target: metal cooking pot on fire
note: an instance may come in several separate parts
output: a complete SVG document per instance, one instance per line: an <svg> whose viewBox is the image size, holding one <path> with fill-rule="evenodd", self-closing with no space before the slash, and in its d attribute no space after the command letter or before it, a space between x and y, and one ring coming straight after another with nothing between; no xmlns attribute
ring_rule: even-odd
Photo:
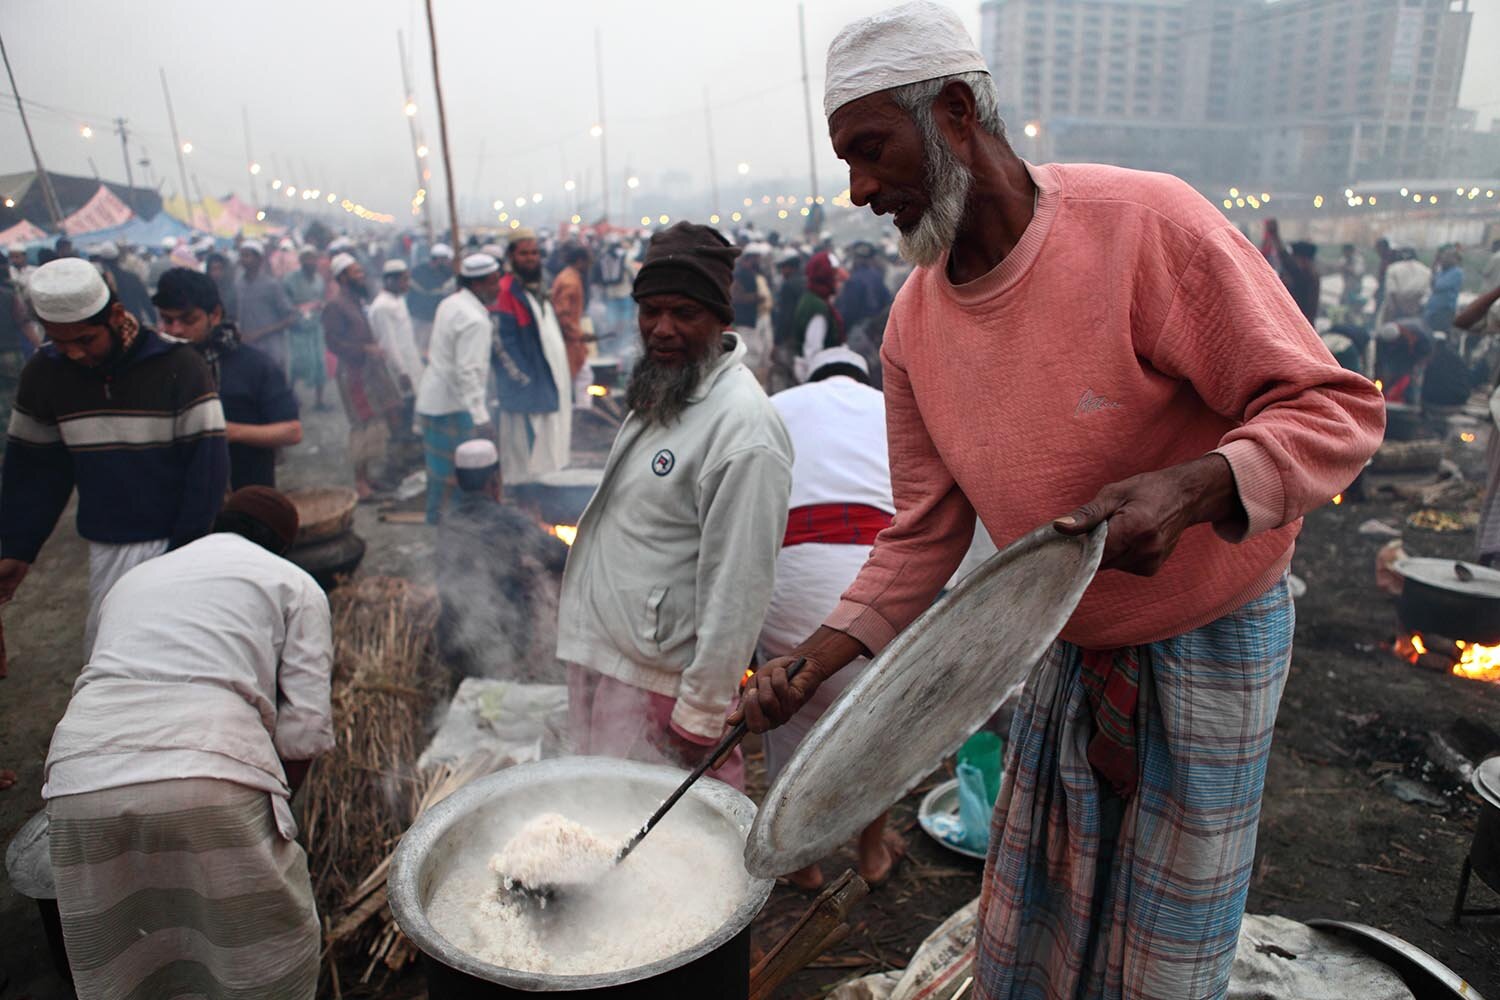
<svg viewBox="0 0 1500 1000"><path fill-rule="evenodd" d="M436 888L461 862L495 853L521 824L536 814L557 810L558 799L583 796L638 813L642 820L681 783L687 772L667 766L596 757L563 757L515 766L472 782L423 814L404 835L394 855L388 882L388 897L397 924L422 953L429 996L449 1000L471 998L510 998L545 993L560 997L664 998L681 997L746 998L750 967L750 925L770 894L773 880L749 877L742 899L728 919L704 939L659 961L615 972L583 975L558 975L514 970L493 965L452 945L432 924L427 913ZM701 835L743 844L756 811L749 798L720 781L697 782L672 812L674 821L694 823ZM640 919L647 920L672 900L642 899Z"/></svg>
<svg viewBox="0 0 1500 1000"><path fill-rule="evenodd" d="M1411 631L1487 645L1500 644L1500 571L1461 561L1433 558L1406 558L1397 562L1393 568L1403 579L1402 593L1397 600L1397 611L1403 626Z"/></svg>

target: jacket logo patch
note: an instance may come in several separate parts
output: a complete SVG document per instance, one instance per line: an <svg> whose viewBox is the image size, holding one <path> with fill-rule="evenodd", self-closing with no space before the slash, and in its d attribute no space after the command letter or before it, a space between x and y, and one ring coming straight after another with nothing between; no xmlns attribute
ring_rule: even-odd
<svg viewBox="0 0 1500 1000"><path fill-rule="evenodd" d="M667 476L675 466L675 456L669 449L662 449L656 453L652 460L652 471L658 476Z"/></svg>
<svg viewBox="0 0 1500 1000"><path fill-rule="evenodd" d="M1090 389L1085 389L1078 401L1075 410L1075 416L1094 412L1102 410L1122 408L1122 404L1095 393Z"/></svg>

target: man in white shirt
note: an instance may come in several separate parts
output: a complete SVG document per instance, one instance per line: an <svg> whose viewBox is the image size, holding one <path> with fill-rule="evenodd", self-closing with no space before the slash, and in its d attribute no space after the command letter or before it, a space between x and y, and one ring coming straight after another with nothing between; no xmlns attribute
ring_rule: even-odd
<svg viewBox="0 0 1500 1000"><path fill-rule="evenodd" d="M406 262L398 257L385 261L382 270L382 287L369 308L369 320L378 344L382 350L392 377L396 379L408 411L405 425L410 426L410 410L425 368L417 343L406 297L410 286L410 273Z"/></svg>
<svg viewBox="0 0 1500 1000"><path fill-rule="evenodd" d="M811 357L807 383L772 395L770 400L785 425L795 452L787 527L776 563L775 586L758 640L763 661L785 656L827 618L868 558L876 535L889 525L895 510L889 472L883 395L870 386L868 364L862 356L845 346L824 349ZM868 662L863 656L852 664L848 678L840 672L835 690L819 692L785 725L763 736L768 781L774 782L806 734ZM903 847L898 836L886 837L884 815L864 830L858 844L860 875L873 885L885 881ZM817 863L787 876L799 888L813 890L824 882Z"/></svg>
<svg viewBox="0 0 1500 1000"><path fill-rule="evenodd" d="M632 373L627 392L628 414L612 447L598 490L582 516L565 571L560 603L558 657L569 665L570 725L577 752L694 766L724 732L724 720L752 654L770 596L775 565L784 535L793 450L781 421L744 361L745 347L731 331L730 283L736 250L711 228L680 223L655 235L634 287L644 353ZM712 775L742 788L744 760L737 751Z"/></svg>
<svg viewBox="0 0 1500 1000"><path fill-rule="evenodd" d="M440 302L434 321L428 362L416 399L416 412L421 423L427 478L426 521L437 525L454 481L454 452L460 444L472 437L494 438L495 431L486 403L493 337L491 316L487 304L495 301L501 280L500 263L489 254L477 253L465 257L461 265L458 290Z"/></svg>
<svg viewBox="0 0 1500 1000"><path fill-rule="evenodd" d="M42 794L48 801L51 860L74 985L81 1000L234 993L312 999L318 978L320 931L307 865L288 802L313 758L334 746L330 701L332 642L328 601L309 575L281 557L296 537L296 508L274 489L252 485L227 500L212 534L134 568L117 582L103 602L97 641L49 747Z"/></svg>

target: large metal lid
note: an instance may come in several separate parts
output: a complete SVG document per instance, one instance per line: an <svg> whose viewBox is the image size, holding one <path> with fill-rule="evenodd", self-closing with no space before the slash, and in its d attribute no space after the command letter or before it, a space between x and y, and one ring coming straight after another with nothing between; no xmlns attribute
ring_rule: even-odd
<svg viewBox="0 0 1500 1000"><path fill-rule="evenodd" d="M809 732L767 796L746 840L746 868L753 874L767 876L797 870L832 853L923 779L997 711L1007 691L1026 677L1066 624L1095 574L1103 552L1106 525L1081 538L1061 535L1049 523L1029 533L987 561L893 640Z"/></svg>
<svg viewBox="0 0 1500 1000"><path fill-rule="evenodd" d="M1406 579L1458 593L1487 598L1500 598L1500 571L1471 563L1439 558L1407 558L1398 561L1395 565L1396 572Z"/></svg>

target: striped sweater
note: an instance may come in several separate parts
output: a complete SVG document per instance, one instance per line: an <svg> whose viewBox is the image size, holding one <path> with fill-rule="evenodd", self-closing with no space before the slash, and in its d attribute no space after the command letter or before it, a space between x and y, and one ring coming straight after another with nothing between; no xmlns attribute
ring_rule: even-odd
<svg viewBox="0 0 1500 1000"><path fill-rule="evenodd" d="M207 533L222 503L228 478L228 458L222 409L207 364L190 346L166 342L152 330L143 329L123 357L108 367L90 369L66 360L49 345L32 357L22 372L9 425L9 439L0 476L0 557L32 562L54 528L76 484L79 494L77 529L89 541L114 544L167 539L173 549Z"/></svg>

